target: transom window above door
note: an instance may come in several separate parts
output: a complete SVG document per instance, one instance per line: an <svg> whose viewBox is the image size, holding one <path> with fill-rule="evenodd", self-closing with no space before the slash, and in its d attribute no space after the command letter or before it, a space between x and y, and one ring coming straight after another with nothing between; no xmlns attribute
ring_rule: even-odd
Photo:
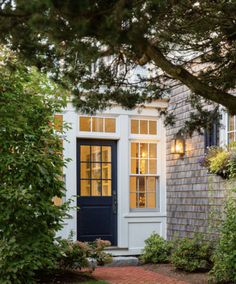
<svg viewBox="0 0 236 284"><path fill-rule="evenodd" d="M111 146L87 145L81 145L80 148L80 196L111 196L112 180L112 157Z"/></svg>
<svg viewBox="0 0 236 284"><path fill-rule="evenodd" d="M135 134L150 135L157 135L157 120L143 119L133 119L133 118L129 121L131 121L131 134Z"/></svg>
<svg viewBox="0 0 236 284"><path fill-rule="evenodd" d="M79 116L79 129L80 131L91 132L113 133L117 132L116 131L116 118L107 117L103 117L85 116Z"/></svg>

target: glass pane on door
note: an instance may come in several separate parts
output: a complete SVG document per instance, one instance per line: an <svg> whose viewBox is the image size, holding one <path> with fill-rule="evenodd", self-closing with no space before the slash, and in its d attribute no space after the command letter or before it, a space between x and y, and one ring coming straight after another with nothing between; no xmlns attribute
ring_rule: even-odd
<svg viewBox="0 0 236 284"><path fill-rule="evenodd" d="M112 194L112 150L111 146L84 145L80 145L80 196L89 196L93 197L100 196L111 196Z"/></svg>

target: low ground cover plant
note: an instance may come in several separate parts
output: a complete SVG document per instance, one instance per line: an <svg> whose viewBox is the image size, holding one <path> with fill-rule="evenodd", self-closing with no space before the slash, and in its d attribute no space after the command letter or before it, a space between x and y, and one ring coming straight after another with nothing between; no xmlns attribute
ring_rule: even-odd
<svg viewBox="0 0 236 284"><path fill-rule="evenodd" d="M145 246L143 252L143 253L140 258L143 263L165 263L169 262L169 260L171 253L172 248L172 244L171 242L166 240L156 233L153 233L149 238L145 240Z"/></svg>

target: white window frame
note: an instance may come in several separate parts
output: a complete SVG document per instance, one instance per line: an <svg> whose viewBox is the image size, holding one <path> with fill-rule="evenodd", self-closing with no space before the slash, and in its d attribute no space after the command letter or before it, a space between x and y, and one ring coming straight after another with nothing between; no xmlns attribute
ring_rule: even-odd
<svg viewBox="0 0 236 284"><path fill-rule="evenodd" d="M119 123L119 116L115 115L90 115L78 114L77 121L78 122L77 129L77 136L83 138L91 138L108 139L112 139L116 140L119 139L120 134ZM110 118L115 119L115 132L93 132L92 129L92 119L91 122L91 130L89 131L81 131L80 128L80 117L85 117L92 118L90 117L98 118L102 118L103 120L103 127L105 127L105 120L106 118Z"/></svg>
<svg viewBox="0 0 236 284"><path fill-rule="evenodd" d="M236 115L234 115L234 128L233 130L229 130L229 118L230 114L228 112L226 115L226 144L228 145L230 143L229 140L229 135L230 133L234 133L234 140L231 142L236 141Z"/></svg>
<svg viewBox="0 0 236 284"><path fill-rule="evenodd" d="M155 117L150 117L130 116L129 123L129 137L132 139L144 139L151 140L156 139L160 140L161 131L160 126L159 120ZM157 133L155 134L137 134L131 133L131 120L138 120L139 122L139 131L140 129L140 121L144 120L147 121L156 121L156 127Z"/></svg>
<svg viewBox="0 0 236 284"><path fill-rule="evenodd" d="M158 155L159 146L158 144L159 140L147 140L133 139L129 141L129 208L130 212L160 212L160 175L158 174L160 170L159 168L160 166L160 155ZM130 185L130 178L132 177L155 177L156 179L156 192L155 190L156 196L156 207L154 208L131 208L130 205L130 198L131 194ZM136 143L140 144L144 143L145 144L156 144L156 154L157 152L156 161L156 165L157 169L155 174L142 174L138 173L138 174L131 173L131 164L132 160L131 153L131 145L132 143ZM149 171L149 163L148 164L148 173ZM149 150L149 145L148 147L148 152ZM139 145L139 150L140 150L140 146ZM149 161L149 157L148 160Z"/></svg>

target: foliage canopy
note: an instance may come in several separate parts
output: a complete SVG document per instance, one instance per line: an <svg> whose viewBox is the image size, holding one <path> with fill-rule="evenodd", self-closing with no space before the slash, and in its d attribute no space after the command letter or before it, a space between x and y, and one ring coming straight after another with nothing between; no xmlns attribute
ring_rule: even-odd
<svg viewBox="0 0 236 284"><path fill-rule="evenodd" d="M209 104L213 102L223 104L231 113L236 114L236 98L230 94L235 87L236 79L236 2L230 0L200 1L180 0L149 0L145 1L133 0L111 0L107 1L69 0L62 1L56 0L36 0L32 1L20 0L14 1L4 0L0 9L0 23L1 42L17 52L28 64L35 65L44 71L49 71L52 77L68 87L74 92L76 106L87 112L105 108L108 104L114 101L129 108L150 100L167 97L171 85L185 84L193 93L194 106L197 110L197 115L190 117L198 124L206 124L210 118L215 119L215 104L211 117L207 112L202 110L199 96Z"/></svg>

